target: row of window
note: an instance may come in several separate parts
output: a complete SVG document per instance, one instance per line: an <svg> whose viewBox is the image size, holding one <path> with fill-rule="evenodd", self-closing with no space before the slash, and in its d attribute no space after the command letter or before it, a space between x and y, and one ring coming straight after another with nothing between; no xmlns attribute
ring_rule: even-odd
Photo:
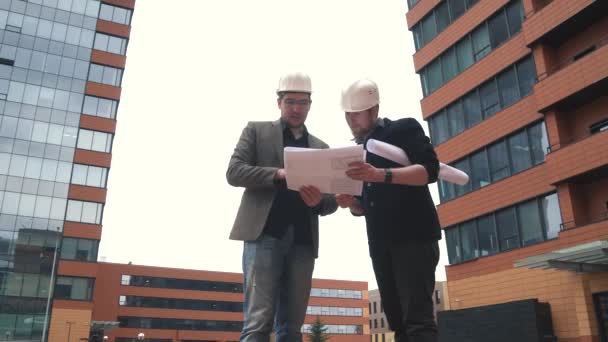
<svg viewBox="0 0 608 342"><path fill-rule="evenodd" d="M157 288L176 289L202 291L226 292L239 293L243 291L243 283L226 282L202 280L181 279L171 278L165 278L144 276L126 275L122 275L121 284L128 286L136 286Z"/></svg>
<svg viewBox="0 0 608 342"><path fill-rule="evenodd" d="M10 116L19 116L22 107L33 108L25 111L36 113L40 108L58 110L60 109L64 111L69 110L74 113L80 113L77 103L73 103L68 102L69 98L62 97L63 92L76 93L82 96L86 86L86 80L82 80L68 77L60 76L42 72L15 67L11 67L10 80L8 80L8 74L3 73L0 77L0 99L4 103L5 112L10 111ZM28 94L18 93L25 90L25 85L12 91L16 101L5 103L10 91L11 82L15 82L23 84L28 84L41 87L39 91L41 95L39 94L37 99L33 97L33 94ZM35 106L22 102L24 96L32 101L37 101L39 106L37 110ZM6 66L0 64L0 73L2 73ZM55 95L57 91L60 91L59 95ZM52 89L52 92L46 89Z"/></svg>
<svg viewBox="0 0 608 342"><path fill-rule="evenodd" d="M100 0L27 0L26 4L21 4L21 6L15 5L15 2L13 2L12 10L18 10L22 6L32 7L36 8L36 6L40 12L40 8L50 10L57 10L76 13L81 15L85 15L93 17L97 17L100 5Z"/></svg>
<svg viewBox="0 0 608 342"><path fill-rule="evenodd" d="M8 45L2 45L0 52L0 57L13 61L13 66L31 70L83 80L87 80L87 74L89 66L89 62L85 60L80 60L70 57L56 55Z"/></svg>
<svg viewBox="0 0 608 342"><path fill-rule="evenodd" d="M205 300L176 299L170 298L140 297L141 296L119 296L119 302L120 306L138 307L187 310L215 311L230 312L243 312L243 304L240 302L219 301Z"/></svg>
<svg viewBox="0 0 608 342"><path fill-rule="evenodd" d="M67 206L67 210L65 218L66 221L79 222L91 224L101 224L103 209L103 204L101 203L84 201L72 200L68 200Z"/></svg>
<svg viewBox="0 0 608 342"><path fill-rule="evenodd" d="M29 273L24 273L1 271L0 274L0 296L24 297L37 298L47 298L49 293L48 292L50 281L50 275ZM26 313L35 313L30 311Z"/></svg>
<svg viewBox="0 0 608 342"><path fill-rule="evenodd" d="M19 82L0 79L0 98L4 97L3 99L14 102L23 103L28 105L46 107L60 110L80 113L84 99L83 93L74 92Z"/></svg>
<svg viewBox="0 0 608 342"><path fill-rule="evenodd" d="M19 297L11 296L2 296L0 299L0 311L4 314L44 314L46 305L46 298Z"/></svg>
<svg viewBox="0 0 608 342"><path fill-rule="evenodd" d="M34 255L34 259L28 260L30 264L36 262L38 263L38 273L46 268L40 264L50 264L57 243L57 233L52 231L18 227L18 230L12 230L16 227L10 227L11 230L0 230L0 257L7 261L11 259L17 249L26 249L30 255ZM25 256L24 252L20 252L20 257L18 265L23 265Z"/></svg>
<svg viewBox="0 0 608 342"><path fill-rule="evenodd" d="M16 177L33 179L64 183L69 183L73 163L54 160L23 156L14 154L0 153L0 174ZM39 189L35 189L33 194L39 194ZM25 193L32 193L31 189L27 189ZM37 185L38 188L40 184L30 183L30 185Z"/></svg>
<svg viewBox="0 0 608 342"><path fill-rule="evenodd" d="M23 230L52 231L63 228L63 217L59 220L50 220L47 218L36 218L5 214L0 214L0 230L12 231L17 230L19 239L22 239ZM52 239L47 237L49 243L44 245L48 247L52 247L56 244Z"/></svg>
<svg viewBox="0 0 608 342"><path fill-rule="evenodd" d="M308 306L306 314L314 316L340 316L359 317L363 316L363 308L344 307L312 306Z"/></svg>
<svg viewBox="0 0 608 342"><path fill-rule="evenodd" d="M531 93L536 79L536 71L533 59L531 55L514 64L447 106L434 114L429 119L429 123L432 143L436 146L455 136L513 104Z"/></svg>
<svg viewBox="0 0 608 342"><path fill-rule="evenodd" d="M375 319L373 321L373 327L374 329L378 329L378 321L379 320ZM381 317L380 320L380 328L384 328L385 326L384 318ZM370 328L372 328L372 322L370 319Z"/></svg>
<svg viewBox="0 0 608 342"><path fill-rule="evenodd" d="M80 113L76 112L69 112L61 110L44 107L39 107L10 101L0 100L0 114L13 117L18 117L26 119L63 125L67 126L78 127L80 118Z"/></svg>
<svg viewBox="0 0 608 342"><path fill-rule="evenodd" d="M543 162L549 145L544 122L540 122L516 132L456 162L452 165L470 175L470 181L464 185L458 185L440 180L439 185L440 201L444 202L476 190L507 177L530 168Z"/></svg>
<svg viewBox="0 0 608 342"><path fill-rule="evenodd" d="M8 215L16 215L29 217L46 218L57 220L62 220L64 219L67 202L67 198L60 198L34 195L19 193L0 191L0 213Z"/></svg>
<svg viewBox="0 0 608 342"><path fill-rule="evenodd" d="M5 29L13 32L50 40L88 48L92 48L94 35L95 30L86 29L78 26L74 26L54 21L12 12L0 11L0 29Z"/></svg>
<svg viewBox="0 0 608 342"><path fill-rule="evenodd" d="M342 334L359 335L363 335L363 327L360 325L345 325L325 324L324 327L328 329L324 332L327 334ZM304 333L311 333L313 325L308 323L302 325L301 332Z"/></svg>
<svg viewBox="0 0 608 342"><path fill-rule="evenodd" d="M57 276L53 297L57 299L80 300L87 301L91 301L93 293L94 279L77 277Z"/></svg>
<svg viewBox="0 0 608 342"><path fill-rule="evenodd" d="M41 143L58 145L71 147L75 147L77 138L78 128L67 126L26 119L7 116L0 116L0 137L3 137Z"/></svg>
<svg viewBox="0 0 608 342"><path fill-rule="evenodd" d="M445 229L447 247L450 264L454 264L481 257L495 254L501 252L542 242L557 237L560 229L561 217L557 194L550 194L496 211L490 214Z"/></svg>
<svg viewBox="0 0 608 342"><path fill-rule="evenodd" d="M339 289L317 288L312 288L310 295L312 297L316 297L339 298L362 299L362 291L356 290Z"/></svg>
<svg viewBox="0 0 608 342"><path fill-rule="evenodd" d="M93 262L97 261L98 249L99 241L97 240L82 239L76 238L63 238L60 251L61 255L60 254L61 259L70 260L84 261L89 262Z"/></svg>
<svg viewBox="0 0 608 342"><path fill-rule="evenodd" d="M103 3L101 6L99 14L99 19L110 21L121 24L126 25L130 25L132 16L132 10L111 5Z"/></svg>
<svg viewBox="0 0 608 342"><path fill-rule="evenodd" d="M105 188L107 180L108 169L106 168L94 166L78 164L74 164L73 169L71 183L86 186Z"/></svg>
<svg viewBox="0 0 608 342"><path fill-rule="evenodd" d="M118 101L114 100L108 99L87 95L85 95L83 110L83 114L113 119L116 117L116 113L118 105Z"/></svg>
<svg viewBox="0 0 608 342"><path fill-rule="evenodd" d="M214 331L218 331L241 332L243 323L240 321L228 321L206 320L178 319L133 317L126 317L118 317L119 327L124 328L158 329L183 330Z"/></svg>
<svg viewBox="0 0 608 342"><path fill-rule="evenodd" d="M95 34L94 49L104 51L115 54L124 55L126 54L128 40L124 38L113 36L107 35L102 33L96 32Z"/></svg>
<svg viewBox="0 0 608 342"><path fill-rule="evenodd" d="M110 153L112 146L112 141L113 135L109 133L94 131L83 129L79 129L79 133L78 137L77 148L101 152Z"/></svg>
<svg viewBox="0 0 608 342"><path fill-rule="evenodd" d="M421 70L420 74L424 96L429 95L475 63L487 55L508 39L520 31L523 18L523 10L520 0L515 0L472 31Z"/></svg>
<svg viewBox="0 0 608 342"><path fill-rule="evenodd" d="M105 84L118 87L121 85L123 71L124 70L108 66L96 64L91 63L88 80L93 82Z"/></svg>
<svg viewBox="0 0 608 342"><path fill-rule="evenodd" d="M71 147L40 143L23 140L0 137L0 152L6 152L21 155L37 157L47 159L51 159L70 162L73 160L75 148Z"/></svg>
<svg viewBox="0 0 608 342"><path fill-rule="evenodd" d="M416 51L420 49L432 40L452 23L475 5L479 0L448 0L442 2L425 16L422 20L415 25L412 29L414 37Z"/></svg>
<svg viewBox="0 0 608 342"><path fill-rule="evenodd" d="M10 314L0 313L0 339L5 340L34 341L41 340L44 325L45 315L19 314Z"/></svg>

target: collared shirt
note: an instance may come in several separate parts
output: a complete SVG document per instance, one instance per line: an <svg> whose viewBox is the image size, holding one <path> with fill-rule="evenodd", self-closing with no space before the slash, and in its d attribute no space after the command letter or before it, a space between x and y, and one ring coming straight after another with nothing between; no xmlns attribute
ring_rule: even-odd
<svg viewBox="0 0 608 342"><path fill-rule="evenodd" d="M360 200L364 210L369 241L374 244L381 243L405 241L431 241L441 239L441 232L435 207L429 191L428 186L410 186L394 184L376 183L364 183L364 189ZM422 166L428 171L429 183L436 182L438 174L439 163L434 149L419 123L414 119L402 119L394 121L387 119L380 119L370 134L360 142L366 144L369 139L373 139L391 144L400 148L406 152L411 162ZM371 153L366 153L366 161L377 168L394 168L402 166L394 162Z"/></svg>
<svg viewBox="0 0 608 342"><path fill-rule="evenodd" d="M308 213L310 209L301 198L299 192L288 189L285 180L276 181L277 192L264 228L264 233L279 239L283 237L289 225L294 225L294 243L300 245L312 245L312 234L309 217ZM290 128L281 120L281 125L283 129L283 147L299 147L308 148L308 133L305 126L303 128L303 135L298 139L295 138Z"/></svg>

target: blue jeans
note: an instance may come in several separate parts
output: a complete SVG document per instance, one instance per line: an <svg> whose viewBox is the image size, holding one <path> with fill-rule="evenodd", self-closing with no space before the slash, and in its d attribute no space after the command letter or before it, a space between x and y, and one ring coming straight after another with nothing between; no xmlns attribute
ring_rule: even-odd
<svg viewBox="0 0 608 342"><path fill-rule="evenodd" d="M244 284L244 322L240 342L269 342L274 322L276 333L275 342L298 342L302 341L301 327L304 321L311 287L311 282L315 259L313 246L295 245L293 241L294 232L291 225L281 240L271 236L263 235L256 241L246 241L244 245L243 262Z"/></svg>

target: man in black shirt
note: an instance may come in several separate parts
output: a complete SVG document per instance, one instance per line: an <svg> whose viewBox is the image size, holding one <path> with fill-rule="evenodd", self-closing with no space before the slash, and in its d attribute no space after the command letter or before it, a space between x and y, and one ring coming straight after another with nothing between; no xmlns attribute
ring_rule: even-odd
<svg viewBox="0 0 608 342"><path fill-rule="evenodd" d="M359 80L345 89L342 95L342 106L349 126L357 142L363 144L373 139L397 146L405 151L413 165L404 167L395 162L367 152L366 162L351 163L346 173L352 179L365 181L362 196L357 198L347 195L336 195L340 207L349 207L353 214L358 216L365 215L370 254L381 297L389 326L395 333L395 342L437 342L437 330L433 313L433 296L435 281L435 271L439 258L438 241L441 237L440 227L436 210L427 185L437 180L439 163L433 148L419 123L414 119L408 118L395 121L378 118L379 106L379 95L377 85L369 80Z"/></svg>
<svg viewBox="0 0 608 342"><path fill-rule="evenodd" d="M276 333L276 342L302 341L301 329L306 313L315 259L318 254L318 217L336 212L337 206L334 196L321 194L315 186L306 186L297 191L288 190L285 180L286 173L283 167L283 150L286 146L318 148L328 148L327 144L310 134L304 125L310 106L311 83L309 77L299 72L282 77L279 83L277 104L281 112L281 119L273 122L249 122L243 131L231 158L226 176L229 184L245 188L235 222L230 235L231 239L244 241L243 263L244 283L244 322L240 340L250 342L268 342L274 321Z"/></svg>

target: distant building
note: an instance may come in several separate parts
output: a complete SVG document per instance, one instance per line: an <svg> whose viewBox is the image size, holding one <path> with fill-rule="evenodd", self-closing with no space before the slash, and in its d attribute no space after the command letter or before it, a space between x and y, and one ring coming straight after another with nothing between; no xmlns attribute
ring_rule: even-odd
<svg viewBox="0 0 608 342"><path fill-rule="evenodd" d="M371 338L371 342L394 342L394 333L389 328L384 311L384 309L378 289L369 291L369 322ZM443 281L438 281L435 285L434 296L433 294L434 308L435 313L449 308L447 288L447 283Z"/></svg>

